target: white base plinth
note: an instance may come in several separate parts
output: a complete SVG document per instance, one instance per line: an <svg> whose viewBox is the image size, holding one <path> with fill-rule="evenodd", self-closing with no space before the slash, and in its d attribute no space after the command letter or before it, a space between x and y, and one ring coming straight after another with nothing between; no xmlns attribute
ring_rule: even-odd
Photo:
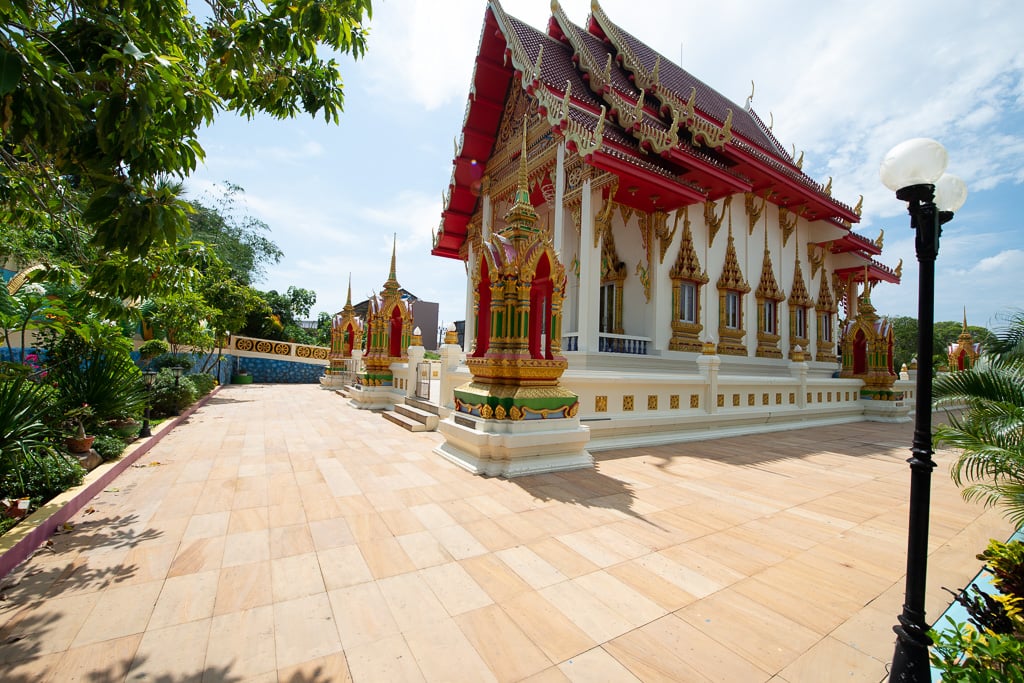
<svg viewBox="0 0 1024 683"><path fill-rule="evenodd" d="M402 402L403 394L394 392L392 387L368 387L357 385L352 387L349 393L350 399L349 404L353 407L366 410L392 410L396 403Z"/></svg>
<svg viewBox="0 0 1024 683"><path fill-rule="evenodd" d="M323 388L333 390L343 388L347 384L345 375L335 374L336 375L326 374L320 377L320 383Z"/></svg>
<svg viewBox="0 0 1024 683"><path fill-rule="evenodd" d="M461 413L454 413L439 423L438 430L447 440L433 450L434 452L461 467L476 474L509 478L526 475L593 467L593 458L585 447L590 437L589 429L581 425L578 418L569 419L525 421L487 420L467 416Z"/></svg>
<svg viewBox="0 0 1024 683"><path fill-rule="evenodd" d="M863 407L865 421L900 423L909 421L911 411L913 407L913 401L904 400L887 401L861 399L860 402Z"/></svg>

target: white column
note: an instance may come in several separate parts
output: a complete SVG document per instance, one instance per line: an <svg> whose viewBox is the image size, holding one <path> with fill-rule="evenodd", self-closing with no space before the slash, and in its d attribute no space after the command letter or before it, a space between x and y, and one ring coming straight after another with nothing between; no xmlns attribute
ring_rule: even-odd
<svg viewBox="0 0 1024 683"><path fill-rule="evenodd" d="M651 284L651 299L649 304L653 309L653 321L654 329L648 334L653 340L654 350L661 351L667 350L671 335L671 321L676 312L671 310L672 283L669 279L668 274L673 264L672 256L674 252L675 236L666 249L664 263L660 257L661 249L660 240L652 233L650 247L652 264L649 275Z"/></svg>
<svg viewBox="0 0 1024 683"><path fill-rule="evenodd" d="M467 257L468 271L466 289L466 308L464 330L464 352L468 354L471 353L474 339L475 329L475 320L473 307L474 303L473 280L473 275L475 271L475 263L473 246L471 242L467 247Z"/></svg>
<svg viewBox="0 0 1024 683"><path fill-rule="evenodd" d="M599 307L598 292L600 285L599 261L600 257L600 245L594 247L594 205L589 178L584 181L581 196L580 264L578 328L579 339L578 348L580 352L597 351L597 335Z"/></svg>
<svg viewBox="0 0 1024 683"><path fill-rule="evenodd" d="M705 412L712 414L717 413L718 377L721 360L717 354L701 354L697 359L698 370L705 380L704 395L704 406Z"/></svg>
<svg viewBox="0 0 1024 683"><path fill-rule="evenodd" d="M481 235L484 242L488 241L492 233L493 221L493 208L489 194L485 191L482 197L482 212Z"/></svg>
<svg viewBox="0 0 1024 683"><path fill-rule="evenodd" d="M565 141L558 145L556 153L556 167L553 235L553 244L556 252L563 262L564 266L568 267L564 257L564 196L565 188L564 169Z"/></svg>

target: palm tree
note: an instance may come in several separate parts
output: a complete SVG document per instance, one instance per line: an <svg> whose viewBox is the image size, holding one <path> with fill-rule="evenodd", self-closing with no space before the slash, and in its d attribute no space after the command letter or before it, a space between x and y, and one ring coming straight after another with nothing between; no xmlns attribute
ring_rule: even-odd
<svg viewBox="0 0 1024 683"><path fill-rule="evenodd" d="M1009 324L1000 333L992 351L970 370L943 375L936 379L933 388L936 407L952 408L963 406L963 413L947 412L948 423L935 429L935 444L958 448L962 452L952 466L951 474L955 483L963 488L962 494L966 500L983 502L987 506L997 505L1003 508L1008 519L1017 526L1024 524L1024 312L1016 312L1007 318Z"/></svg>

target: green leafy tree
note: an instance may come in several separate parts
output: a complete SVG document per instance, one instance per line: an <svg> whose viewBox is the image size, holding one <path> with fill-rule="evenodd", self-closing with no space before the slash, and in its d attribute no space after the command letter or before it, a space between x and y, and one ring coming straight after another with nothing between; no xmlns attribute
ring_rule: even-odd
<svg viewBox="0 0 1024 683"><path fill-rule="evenodd" d="M320 56L321 45L358 58L365 53L367 33L363 23L371 16L371 0L208 0L202 17L187 2L139 2L132 0L15 0L0 5L0 200L11 223L64 229L67 238L135 258L159 244L175 244L188 230L188 205L180 199L180 186L168 178L187 176L204 156L197 132L224 109L250 117L262 113L282 119L306 112L337 123L345 102L338 62Z"/></svg>
<svg viewBox="0 0 1024 683"><path fill-rule="evenodd" d="M247 215L240 216L236 201L245 192L240 186L226 182L211 207L199 202L192 202L194 211L190 216L193 239L207 244L230 270L234 278L242 284L251 284L264 276L268 265L278 263L283 255L275 243L266 236L270 227L264 222Z"/></svg>
<svg viewBox="0 0 1024 683"><path fill-rule="evenodd" d="M903 316L897 316L889 319L893 326L894 348L894 369L898 371L904 363L908 365L917 355L918 333L918 321L915 317Z"/></svg>

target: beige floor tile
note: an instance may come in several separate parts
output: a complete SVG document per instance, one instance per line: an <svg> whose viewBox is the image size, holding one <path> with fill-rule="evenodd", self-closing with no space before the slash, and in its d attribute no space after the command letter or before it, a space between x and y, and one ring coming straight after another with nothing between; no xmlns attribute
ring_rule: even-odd
<svg viewBox="0 0 1024 683"><path fill-rule="evenodd" d="M153 581L148 583L109 589L99 594L99 598L70 646L77 647L110 639L135 634L144 631L156 604L162 585L161 581Z"/></svg>
<svg viewBox="0 0 1024 683"><path fill-rule="evenodd" d="M640 683L637 678L617 660L602 648L597 647L575 656L571 659L563 662L558 667L568 680L575 682L586 683L592 681L601 681L609 683Z"/></svg>
<svg viewBox="0 0 1024 683"><path fill-rule="evenodd" d="M315 550L311 534L308 526L304 524L271 528L269 533L270 549L270 558L275 559L312 552Z"/></svg>
<svg viewBox="0 0 1024 683"><path fill-rule="evenodd" d="M527 592L511 598L499 605L546 655L553 662L560 662L570 659L595 646L595 641L588 636L557 608L536 592Z"/></svg>
<svg viewBox="0 0 1024 683"><path fill-rule="evenodd" d="M566 580L566 576L547 562L526 546L518 546L500 551L494 554L514 571L534 589L540 589Z"/></svg>
<svg viewBox="0 0 1024 683"><path fill-rule="evenodd" d="M329 600L326 593L321 593L283 602L275 602L273 606L277 668L282 669L320 657L340 652L342 648L341 643Z"/></svg>
<svg viewBox="0 0 1024 683"><path fill-rule="evenodd" d="M490 519L480 519L475 521L462 524L463 528L479 542L492 552L521 544L517 538Z"/></svg>
<svg viewBox="0 0 1024 683"><path fill-rule="evenodd" d="M696 597L683 589L640 564L640 560L635 560L613 566L606 570L610 574L625 584L636 590L668 612L674 611L694 601Z"/></svg>
<svg viewBox="0 0 1024 683"><path fill-rule="evenodd" d="M500 681L518 681L548 668L553 664L544 654L498 605L491 605L458 616L454 618L463 632L496 678Z"/></svg>
<svg viewBox="0 0 1024 683"><path fill-rule="evenodd" d="M4 664L4 674L6 678L14 683L48 683L54 679L53 675L64 656L64 651L38 656L22 660L12 664ZM88 647L83 654L89 655ZM141 636L132 636L132 638L141 638ZM122 677L126 671L121 671Z"/></svg>
<svg viewBox="0 0 1024 683"><path fill-rule="evenodd" d="M345 683L352 680L350 673L346 656L342 652L318 658L290 667L280 670L275 680L281 683L308 683L318 681L334 683Z"/></svg>
<svg viewBox="0 0 1024 683"><path fill-rule="evenodd" d="M347 660L353 681L373 681L403 683L412 683L425 680L416 663L415 658L401 635L394 635L380 640L346 649Z"/></svg>
<svg viewBox="0 0 1024 683"><path fill-rule="evenodd" d="M358 546L366 563L375 579L380 579L417 570L416 566L404 551L399 543L393 537L362 542Z"/></svg>
<svg viewBox="0 0 1024 683"><path fill-rule="evenodd" d="M530 543L527 547L550 564L568 578L572 578L598 570L599 567L555 538L545 538Z"/></svg>
<svg viewBox="0 0 1024 683"><path fill-rule="evenodd" d="M342 643L346 651L399 634L399 628L377 583L369 582L332 590L328 594Z"/></svg>
<svg viewBox="0 0 1024 683"><path fill-rule="evenodd" d="M245 680L251 677L267 673L276 673L276 655L273 605L268 605L235 611L214 617L211 624L205 664L206 680L232 680L235 676Z"/></svg>
<svg viewBox="0 0 1024 683"><path fill-rule="evenodd" d="M419 575L430 587L448 613L452 616L488 605L493 602L490 596L479 586L462 566L454 561L448 563L420 570Z"/></svg>
<svg viewBox="0 0 1024 683"><path fill-rule="evenodd" d="M594 534L592 530L586 530L563 535L556 538L561 542L580 555L599 567L604 568L633 559L626 553L620 552L615 548L604 545Z"/></svg>
<svg viewBox="0 0 1024 683"><path fill-rule="evenodd" d="M250 508L248 509L231 511L227 533L230 534L235 534L263 530L269 528L269 508Z"/></svg>
<svg viewBox="0 0 1024 683"><path fill-rule="evenodd" d="M409 510L403 508L395 508L378 511L380 516L391 532L396 537L408 534L412 534L423 531L425 527L418 517Z"/></svg>
<svg viewBox="0 0 1024 683"><path fill-rule="evenodd" d="M298 555L275 559L270 562L274 602L277 603L323 592L326 590L320 568L320 563L316 553L307 553L302 555Z"/></svg>
<svg viewBox="0 0 1024 683"><path fill-rule="evenodd" d="M868 683L875 683L887 677L886 665L891 657L881 661L873 658L861 651L850 647L830 637L826 637L811 647L778 674L786 680L801 681L813 679L824 671L828 671L831 679Z"/></svg>
<svg viewBox="0 0 1024 683"><path fill-rule="evenodd" d="M629 621L571 580L543 589L538 593L557 608L580 629L597 644L603 643L631 630L633 626Z"/></svg>
<svg viewBox="0 0 1024 683"><path fill-rule="evenodd" d="M123 680L128 673L142 637L141 633L91 644L68 650L52 668L48 674L54 682L83 682L102 680ZM17 675L10 671L5 671L5 676L11 676L7 680L18 681ZM41 675L34 680L45 680L47 676Z"/></svg>
<svg viewBox="0 0 1024 683"><path fill-rule="evenodd" d="M433 529L455 525L456 522L442 507L435 503L429 503L411 507L410 511L423 525L427 529Z"/></svg>
<svg viewBox="0 0 1024 683"><path fill-rule="evenodd" d="M630 632L604 645L604 649L639 679L645 681L711 681L755 683L769 680L769 676L727 646L720 643L673 615L669 615L653 623Z"/></svg>
<svg viewBox="0 0 1024 683"><path fill-rule="evenodd" d="M129 550L123 561L124 573L118 577L118 583L126 585L142 583L165 578L170 568L178 549L178 542L168 544L138 546Z"/></svg>
<svg viewBox="0 0 1024 683"><path fill-rule="evenodd" d="M309 522L309 528L316 550L324 550L337 547L355 544L355 539L345 519L341 517Z"/></svg>
<svg viewBox="0 0 1024 683"><path fill-rule="evenodd" d="M293 504L274 504L267 507L268 515L268 521L270 528L290 526L300 524L305 524L307 520L305 509L301 503Z"/></svg>
<svg viewBox="0 0 1024 683"><path fill-rule="evenodd" d="M470 575L491 597L496 602L502 602L523 592L532 591L531 587L506 565L494 555L488 554L461 560L460 564Z"/></svg>
<svg viewBox="0 0 1024 683"><path fill-rule="evenodd" d="M733 650L768 674L777 673L820 639L821 635L731 590L725 590L687 606L675 613L682 619L717 641L729 644ZM735 638L737 632L743 632L743 638Z"/></svg>
<svg viewBox="0 0 1024 683"><path fill-rule="evenodd" d="M431 532L454 559L460 560L486 553L487 549L466 530L460 526L448 526L431 530Z"/></svg>
<svg viewBox="0 0 1024 683"><path fill-rule="evenodd" d="M147 630L158 629L200 619L208 618L213 615L220 573L219 571L210 571L170 578L165 581L148 624Z"/></svg>
<svg viewBox="0 0 1024 683"><path fill-rule="evenodd" d="M397 541L416 567L421 569L446 563L452 560L451 556L434 536L429 531L425 530L395 537Z"/></svg>
<svg viewBox="0 0 1024 683"><path fill-rule="evenodd" d="M417 573L409 573L377 580L377 583L401 631L406 631L426 626L447 619L449 615L428 584Z"/></svg>
<svg viewBox="0 0 1024 683"><path fill-rule="evenodd" d="M270 561L220 569L215 601L214 614L221 615L271 604L273 600L272 577Z"/></svg>
<svg viewBox="0 0 1024 683"><path fill-rule="evenodd" d="M390 539L393 535L391 531L380 515L375 512L365 512L344 516L345 520L355 541L361 544L377 540ZM360 496L359 498L365 500Z"/></svg>
<svg viewBox="0 0 1024 683"><path fill-rule="evenodd" d="M354 545L350 545L322 551L317 553L322 577L327 591L373 580L373 576L363 557L359 547Z"/></svg>
<svg viewBox="0 0 1024 683"><path fill-rule="evenodd" d="M182 537L182 541L191 541L196 539L222 536L227 533L230 520L230 511L193 515L190 519Z"/></svg>
<svg viewBox="0 0 1024 683"><path fill-rule="evenodd" d="M222 567L227 567L264 561L270 559L270 531L266 529L225 535L224 556L222 562Z"/></svg>
<svg viewBox="0 0 1024 683"><path fill-rule="evenodd" d="M137 648L127 680L165 680L179 682L199 683L203 680L207 648L209 639L211 619L204 619L161 629L147 630Z"/></svg>
<svg viewBox="0 0 1024 683"><path fill-rule="evenodd" d="M658 619L666 614L666 610L604 570L574 578L572 582L605 604L636 627Z"/></svg>
<svg viewBox="0 0 1024 683"><path fill-rule="evenodd" d="M481 682L496 681L497 679L455 622L450 619L414 629L404 633L405 640L423 676L429 681L468 681Z"/></svg>
<svg viewBox="0 0 1024 683"><path fill-rule="evenodd" d="M221 537L200 538L189 541L183 541L167 573L167 577L172 577L212 570L221 568L224 554L225 538Z"/></svg>

